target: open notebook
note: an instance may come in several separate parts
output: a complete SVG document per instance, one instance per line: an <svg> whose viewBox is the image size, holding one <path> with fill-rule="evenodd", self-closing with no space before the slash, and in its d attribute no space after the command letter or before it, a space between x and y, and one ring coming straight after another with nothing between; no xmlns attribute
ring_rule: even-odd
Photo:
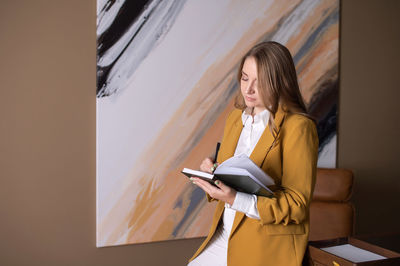
<svg viewBox="0 0 400 266"><path fill-rule="evenodd" d="M217 167L213 174L191 169L185 168L181 172L189 177L196 176L213 184L217 180L221 180L222 182L238 191L263 196L272 196L273 192L266 186L274 185L274 180L269 176L250 159L247 155L242 154L230 158Z"/></svg>

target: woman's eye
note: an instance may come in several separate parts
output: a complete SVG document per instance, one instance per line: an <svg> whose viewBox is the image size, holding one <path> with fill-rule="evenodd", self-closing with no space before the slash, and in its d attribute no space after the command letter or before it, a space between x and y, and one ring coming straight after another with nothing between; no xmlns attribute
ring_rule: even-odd
<svg viewBox="0 0 400 266"><path fill-rule="evenodd" d="M248 81L248 79L243 77L240 79L243 81Z"/></svg>

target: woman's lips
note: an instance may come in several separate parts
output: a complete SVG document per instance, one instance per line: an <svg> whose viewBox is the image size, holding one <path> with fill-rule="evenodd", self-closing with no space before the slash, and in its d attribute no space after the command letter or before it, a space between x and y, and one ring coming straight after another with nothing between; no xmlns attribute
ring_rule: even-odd
<svg viewBox="0 0 400 266"><path fill-rule="evenodd" d="M253 98L251 98L247 96L245 96L245 99L249 101L253 102L256 100Z"/></svg>

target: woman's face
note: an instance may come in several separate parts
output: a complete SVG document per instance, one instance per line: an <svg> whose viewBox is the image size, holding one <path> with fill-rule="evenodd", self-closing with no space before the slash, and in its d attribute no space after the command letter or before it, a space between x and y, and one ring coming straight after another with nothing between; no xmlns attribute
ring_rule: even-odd
<svg viewBox="0 0 400 266"><path fill-rule="evenodd" d="M241 85L241 92L245 101L247 107L254 108L253 113L254 115L265 109L265 107L259 94L258 88L257 65L254 57L247 57L243 65L242 71L241 82L240 87Z"/></svg>

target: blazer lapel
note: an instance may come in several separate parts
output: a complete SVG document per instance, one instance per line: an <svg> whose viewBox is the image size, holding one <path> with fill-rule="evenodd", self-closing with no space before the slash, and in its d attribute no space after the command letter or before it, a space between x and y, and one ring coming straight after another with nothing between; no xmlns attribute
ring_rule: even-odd
<svg viewBox="0 0 400 266"><path fill-rule="evenodd" d="M225 203L219 200L214 213L212 225L210 229L210 231L207 237L203 242L199 248L193 256L192 259L202 252L209 242L214 234L218 225L222 214L224 210L224 207Z"/></svg>
<svg viewBox="0 0 400 266"><path fill-rule="evenodd" d="M261 167L263 162L265 161L265 157L267 156L267 152L271 149L270 148L274 141L274 137L271 132L269 128L269 126L267 126L264 131L254 149L250 156L250 158L254 163L260 167ZM279 132L285 113L282 109L280 105L275 116L275 124L277 128Z"/></svg>
<svg viewBox="0 0 400 266"><path fill-rule="evenodd" d="M210 231L209 237L211 237L214 233L217 227L221 217L224 210L225 204L223 201L218 201L218 203L215 210L213 221Z"/></svg>
<svg viewBox="0 0 400 266"><path fill-rule="evenodd" d="M233 156L238 142L243 126L241 118L241 116L238 116L238 117L233 123L231 131L229 136L226 140L226 142L224 146L224 149L219 152L221 152L221 156L218 161L220 163L232 157Z"/></svg>
<svg viewBox="0 0 400 266"><path fill-rule="evenodd" d="M264 131L250 156L250 158L254 163L260 167L265 160L268 152L270 148L274 141L274 138L268 126L267 126ZM275 116L275 125L277 126L278 132L280 128L284 119L285 113L280 105ZM245 216L245 214L241 212L236 212L230 236L230 238L238 227L242 220ZM237 144L237 139L236 142Z"/></svg>

